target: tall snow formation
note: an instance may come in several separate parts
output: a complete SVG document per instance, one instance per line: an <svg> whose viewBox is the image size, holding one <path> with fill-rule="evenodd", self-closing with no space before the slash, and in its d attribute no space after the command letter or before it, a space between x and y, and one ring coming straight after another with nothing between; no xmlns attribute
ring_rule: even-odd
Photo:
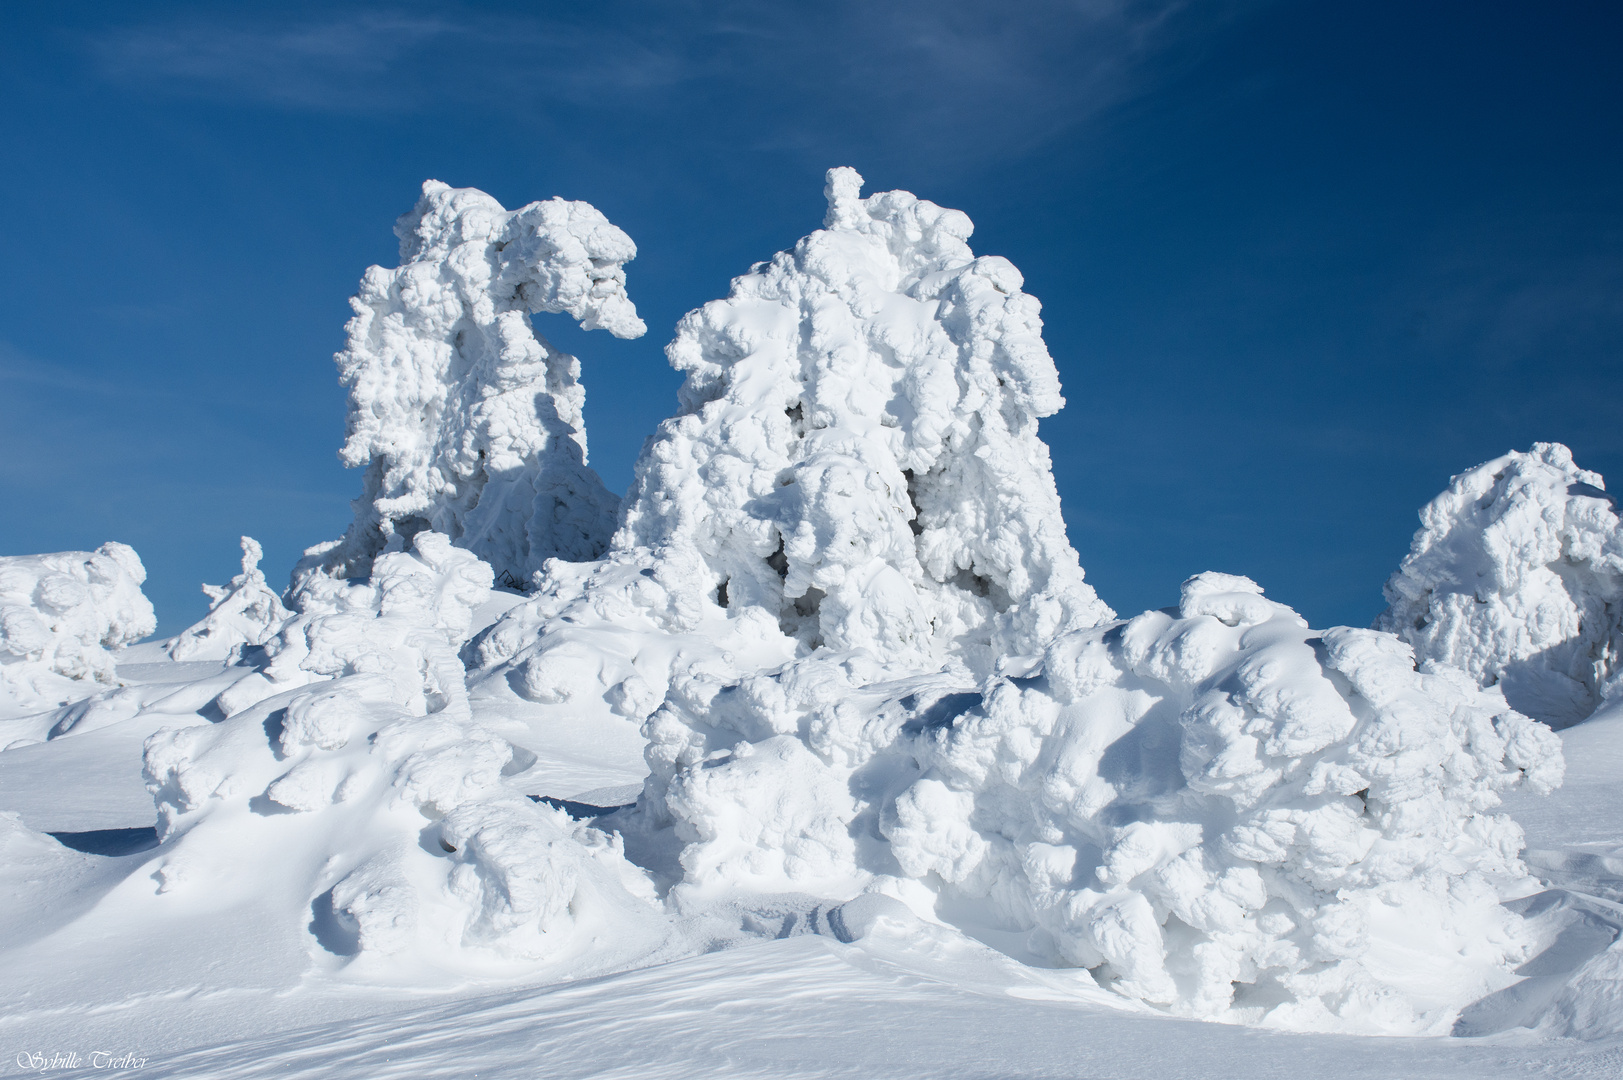
<svg viewBox="0 0 1623 1080"><path fill-rule="evenodd" d="M567 313L588 330L602 328L621 338L638 337L647 329L626 294L624 267L637 253L632 240L589 204L553 198L509 212L486 193L428 181L415 208L399 220L400 267L369 267L355 296L345 349L335 356L343 385L349 387L348 435L340 455L346 466L367 468L354 523L341 541L310 550L315 562L346 577L366 577L374 556L429 528L477 554L508 579L523 582L550 557L584 561L602 554L614 525L618 502L588 466L579 361L537 336L528 317L535 312Z"/></svg>
<svg viewBox="0 0 1623 1080"><path fill-rule="evenodd" d="M225 660L240 652L241 647L262 645L276 633L290 616L277 593L271 590L258 565L263 554L261 545L251 537L243 536L241 572L224 587L203 584L202 589L211 601L210 609L203 619L176 636L167 648L168 655L176 661Z"/></svg>
<svg viewBox="0 0 1623 1080"><path fill-rule="evenodd" d="M863 890L889 893L1033 961L1079 965L1119 992L1182 1014L1308 1029L1401 1032L1446 1030L1456 1008L1506 983L1530 942L1500 900L1536 888L1517 859L1522 832L1510 818L1490 813L1502 792L1523 784L1544 792L1560 782L1562 764L1556 736L1445 666L1415 671L1411 650L1390 634L1344 628L1317 633L1245 578L1206 573L1185 583L1179 609L1058 636L1030 676L964 683L945 673L877 683L851 663L805 661L728 684L687 679L649 723L651 775L643 810L681 844L679 896L689 901L752 891L842 897ZM1398 957L1419 949L1430 979L1405 979Z"/></svg>
<svg viewBox="0 0 1623 1080"><path fill-rule="evenodd" d="M998 656L1031 657L1055 631L1096 624L1112 615L1087 584L1066 533L1038 420L1064 405L1054 364L1042 340L1038 301L1022 292L1022 276L1006 259L973 255L968 217L899 191L860 198L861 176L842 167L828 172L826 226L733 282L729 297L686 315L666 355L685 376L678 415L662 424L639 462L616 548L680 549L704 567L702 586L722 606L771 610L786 633L811 648L874 650L916 667L960 660L987 669Z"/></svg>
<svg viewBox="0 0 1623 1080"><path fill-rule="evenodd" d="M1513 707L1559 728L1578 722L1594 711L1618 665L1623 642L1623 527L1600 475L1578 467L1563 444L1538 443L1527 453L1513 452L1453 477L1448 488L1421 511L1421 523L1408 555L1384 588L1389 606L1375 624L1408 640L1419 657L1456 666L1484 686L1498 686Z"/></svg>
<svg viewBox="0 0 1623 1080"><path fill-rule="evenodd" d="M0 557L0 686L28 703L54 705L85 696L88 689L61 684L63 679L113 686L118 684L114 651L150 635L156 628L155 610L139 588L147 576L138 554L128 545L109 541L94 552L65 552L30 556Z"/></svg>

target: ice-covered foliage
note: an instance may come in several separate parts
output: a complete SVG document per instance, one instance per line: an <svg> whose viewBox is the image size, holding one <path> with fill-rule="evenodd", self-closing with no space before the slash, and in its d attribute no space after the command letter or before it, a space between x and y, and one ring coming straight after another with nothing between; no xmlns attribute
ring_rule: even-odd
<svg viewBox="0 0 1623 1080"><path fill-rule="evenodd" d="M505 786L505 777L532 764L535 757L472 716L457 654L470 629L473 608L489 596L491 568L438 533L420 532L409 550L382 554L365 583L312 575L303 582L297 613L266 646L269 666L221 696L224 723L159 732L146 744L145 767L167 853L157 874L164 890L216 887L230 860L223 854L265 822L290 812L305 816L278 833L285 845L291 828L313 841L294 846L303 860L280 870L308 893L321 941L329 952L377 958L406 954L406 963L456 967L456 950L487 948L501 956L553 961L589 948L591 936L610 923L643 950L659 935L650 884L623 856L617 841Z"/></svg>
<svg viewBox="0 0 1623 1080"><path fill-rule="evenodd" d="M1616 668L1623 643L1623 528L1600 475L1577 467L1565 445L1539 442L1527 453L1512 452L1454 477L1448 488L1421 511L1421 524L1408 555L1384 588L1389 606L1375 624L1410 641L1419 657L1456 666L1485 686L1499 686L1508 701L1523 712L1563 728L1591 714Z"/></svg>
<svg viewBox="0 0 1623 1080"><path fill-rule="evenodd" d="M537 336L529 320L532 312L566 313L587 329L604 328L619 338L637 337L646 331L625 291L624 265L637 253L631 239L589 204L553 198L509 212L484 192L428 181L415 208L399 220L400 267L369 267L353 300L346 347L336 357L342 383L349 388L348 436L340 455L346 466L367 468L354 523L341 542L311 551L315 560L345 576L366 577L373 557L424 527L444 533L515 581L525 581L547 558L592 559L601 553L614 526L617 501L588 466L579 361Z"/></svg>
<svg viewBox="0 0 1623 1080"><path fill-rule="evenodd" d="M1059 636L1033 675L967 684L939 674L878 683L854 663L803 663L726 685L689 679L649 724L651 776L645 806L681 841L682 896L751 891L845 895L862 888L888 890L1032 959L1085 966L1121 993L1183 1013L1301 1028L1420 1032L1450 1020L1452 1010L1502 984L1525 950L1518 919L1499 906L1506 892L1532 888L1517 858L1522 833L1509 818L1491 813L1501 793L1520 784L1547 791L1562 775L1556 737L1446 666L1416 671L1407 645L1383 632L1340 628L1319 634L1244 578L1207 573L1185 583L1179 609ZM1424 955L1428 978L1413 978L1413 956Z"/></svg>
<svg viewBox="0 0 1623 1080"><path fill-rule="evenodd" d="M176 661L225 660L243 646L262 645L277 632L290 615L277 594L270 589L258 565L263 554L261 545L251 537L243 536L241 570L225 587L203 584L202 589L212 603L204 618L178 635L168 646L168 655Z"/></svg>
<svg viewBox="0 0 1623 1080"><path fill-rule="evenodd" d="M1043 638L1111 616L1087 584L1068 540L1038 421L1064 405L1054 365L1042 340L1038 301L1022 292L1022 276L1006 259L973 255L968 217L897 190L860 199L861 178L850 168L828 172L826 226L733 282L730 295L685 316L666 355L685 375L678 415L662 424L640 460L616 548L681 549L702 572L687 588L729 608L768 610L804 646L872 650L903 669L964 662L979 670L1040 651Z"/></svg>
<svg viewBox="0 0 1623 1080"><path fill-rule="evenodd" d="M0 557L0 686L21 706L50 706L87 695L96 688L117 685L114 651L150 635L155 629L155 612L140 588L147 574L136 552L127 545L110 541L93 552L66 552L29 556ZM83 683L100 684L88 689Z"/></svg>

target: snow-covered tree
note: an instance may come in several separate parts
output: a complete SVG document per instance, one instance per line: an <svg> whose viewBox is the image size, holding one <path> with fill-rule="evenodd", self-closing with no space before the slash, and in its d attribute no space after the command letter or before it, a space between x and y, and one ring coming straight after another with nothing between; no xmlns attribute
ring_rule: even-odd
<svg viewBox="0 0 1623 1080"><path fill-rule="evenodd" d="M311 550L314 563L344 575L366 577L374 556L425 528L440 531L490 563L500 577L523 582L550 557L584 561L601 554L613 529L618 502L588 466L579 361L537 336L529 317L536 312L567 313L587 329L603 328L621 339L640 336L646 329L625 292L624 265L637 253L632 240L589 204L556 198L508 211L486 193L428 181L415 208L396 223L401 263L395 270L369 267L353 300L346 346L336 357L342 383L349 388L348 435L340 456L347 466L367 469L354 523L341 541Z"/></svg>

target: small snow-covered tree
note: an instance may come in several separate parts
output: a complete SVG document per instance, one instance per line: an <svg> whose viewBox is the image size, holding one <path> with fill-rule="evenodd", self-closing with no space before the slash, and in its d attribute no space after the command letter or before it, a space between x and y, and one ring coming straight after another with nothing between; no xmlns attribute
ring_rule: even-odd
<svg viewBox="0 0 1623 1080"><path fill-rule="evenodd" d="M589 204L555 198L508 212L488 194L428 180L416 208L399 220L400 266L369 268L353 301L345 348L335 358L349 395L348 435L340 455L347 467L366 467L363 493L354 503L356 518L343 540L310 551L317 564L347 576L367 576L374 556L425 528L441 532L514 579L524 580L548 558L591 559L602 553L613 527L618 502L588 466L579 361L537 336L528 318L535 312L567 313L588 329L602 328L621 338L639 337L646 329L625 292L624 266L637 252L630 238Z"/></svg>
<svg viewBox="0 0 1623 1080"><path fill-rule="evenodd" d="M1422 523L1408 555L1384 588L1389 605L1375 624L1412 644L1418 657L1456 666L1484 686L1498 685L1513 707L1560 728L1580 721L1594 710L1623 650L1623 528L1600 474L1578 468L1566 446L1539 442L1527 453L1512 452L1462 473L1419 513Z"/></svg>

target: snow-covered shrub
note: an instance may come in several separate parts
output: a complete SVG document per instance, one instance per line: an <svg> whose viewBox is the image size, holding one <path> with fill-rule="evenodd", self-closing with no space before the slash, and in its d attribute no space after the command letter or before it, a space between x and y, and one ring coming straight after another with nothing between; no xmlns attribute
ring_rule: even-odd
<svg viewBox="0 0 1623 1080"><path fill-rule="evenodd" d="M410 961L450 964L458 948L494 947L498 956L549 960L587 947L583 935L615 922L641 947L660 931L650 885L611 838L507 787L503 778L532 764L535 757L472 716L457 653L469 635L473 607L489 597L491 568L438 533L420 532L409 550L379 555L369 580L345 582L320 574L306 576L295 599L298 611L265 646L270 662L247 693L221 696L230 718L218 724L163 731L147 741L145 768L167 854L158 874L166 891L186 887L222 872L220 849L241 844L264 822L292 812L305 816L276 840L291 862L274 869L277 879L304 883L332 951L378 958L406 952Z"/></svg>
<svg viewBox="0 0 1623 1080"><path fill-rule="evenodd" d="M242 552L241 572L224 587L205 584L201 588L211 601L210 610L204 618L178 635L167 647L168 656L177 661L225 660L243 645L261 645L271 638L291 615L271 589L258 565L263 553L260 543L244 535L241 539Z"/></svg>
<svg viewBox="0 0 1623 1080"><path fill-rule="evenodd" d="M943 673L881 683L852 658L811 659L728 685L688 679L649 724L651 777L647 798L681 843L682 895L698 897L746 891L844 896L864 888L891 891L1030 960L1085 966L1120 993L1184 1014L1302 1028L1398 1032L1434 1030L1460 1006L1510 980L1509 969L1526 956L1519 920L1499 905L1506 892L1534 888L1517 859L1522 832L1508 817L1490 813L1504 791L1522 784L1543 792L1561 781L1560 745L1552 733L1445 666L1416 671L1407 645L1383 632L1343 628L1317 633L1245 578L1206 573L1185 583L1180 609L1059 636L1033 675L968 684Z"/></svg>
<svg viewBox="0 0 1623 1080"><path fill-rule="evenodd" d="M579 362L536 335L528 317L535 312L567 313L587 329L602 328L621 338L640 336L646 329L626 294L624 266L637 252L629 237L589 204L553 198L509 212L484 192L428 181L415 208L396 223L401 266L368 268L355 299L345 349L336 356L341 382L349 388L348 435L340 456L348 467L366 466L363 494L355 502L356 519L342 541L310 550L312 560L342 576L366 577L373 556L424 528L444 533L514 581L525 581L550 556L582 561L600 555L614 526L617 500L588 467Z"/></svg>
<svg viewBox="0 0 1623 1080"><path fill-rule="evenodd" d="M1452 478L1449 487L1421 511L1422 526L1401 566L1384 587L1389 606L1375 624L1410 641L1418 657L1454 665L1485 686L1499 686L1510 703L1523 712L1562 728L1593 713L1623 649L1623 528L1600 475L1577 467L1565 445L1539 442L1527 453L1512 452Z"/></svg>
<svg viewBox="0 0 1623 1080"><path fill-rule="evenodd" d="M110 541L93 552L67 552L27 556L0 557L0 686L24 705L57 705L117 683L114 651L152 634L156 624L154 610L140 588L147 574L136 552L127 545ZM62 682L100 684L89 688Z"/></svg>

